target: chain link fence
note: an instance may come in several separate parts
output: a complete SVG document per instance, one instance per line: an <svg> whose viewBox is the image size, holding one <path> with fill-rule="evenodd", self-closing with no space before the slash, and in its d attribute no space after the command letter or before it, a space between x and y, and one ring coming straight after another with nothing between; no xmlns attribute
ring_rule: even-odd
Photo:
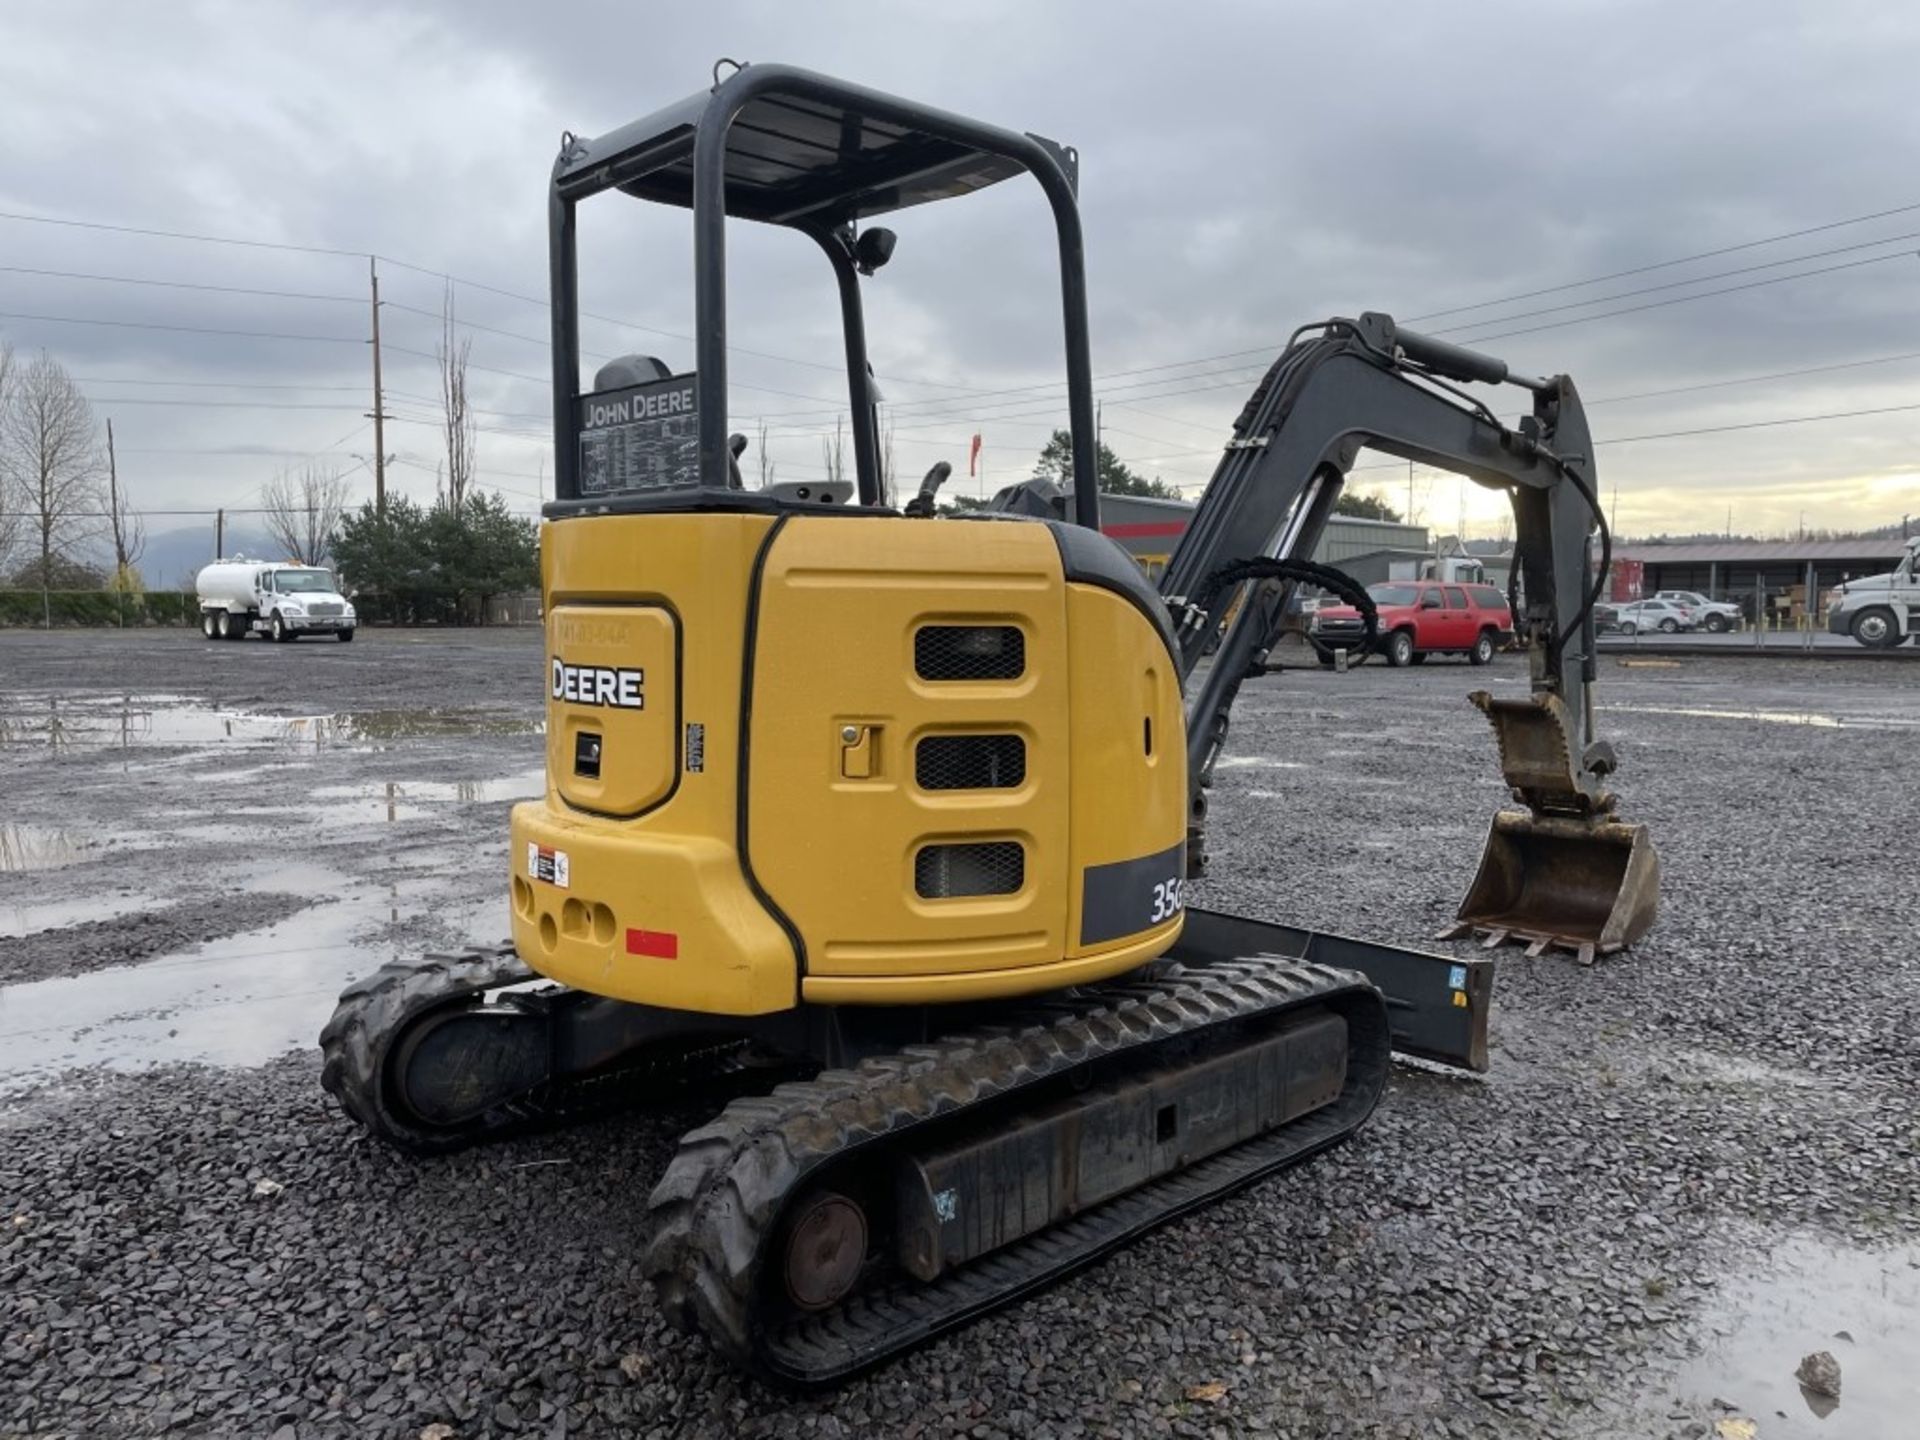
<svg viewBox="0 0 1920 1440"><path fill-rule="evenodd" d="M175 591L128 592L105 590L0 590L0 628L105 628L198 627L201 609L196 595ZM357 595L350 598L363 625L471 626L515 626L539 624L543 615L538 591L486 596L426 589L392 596Z"/></svg>

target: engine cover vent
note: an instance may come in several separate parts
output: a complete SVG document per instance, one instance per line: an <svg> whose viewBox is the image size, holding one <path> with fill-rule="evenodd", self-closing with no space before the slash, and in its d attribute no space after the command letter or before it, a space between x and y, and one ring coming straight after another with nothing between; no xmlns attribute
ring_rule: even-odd
<svg viewBox="0 0 1920 1440"><path fill-rule="evenodd" d="M915 751L916 782L920 789L932 791L997 789L1016 789L1025 782L1026 760L1024 739L1014 734L930 736L920 740Z"/></svg>
<svg viewBox="0 0 1920 1440"><path fill-rule="evenodd" d="M1024 848L1014 840L989 842L937 844L923 847L915 855L915 890L922 899L945 899L1014 894L1024 886Z"/></svg>
<svg viewBox="0 0 1920 1440"><path fill-rule="evenodd" d="M915 632L915 670L919 679L933 681L1004 680L1018 679L1024 671L1024 634L1018 627L999 625L925 625Z"/></svg>

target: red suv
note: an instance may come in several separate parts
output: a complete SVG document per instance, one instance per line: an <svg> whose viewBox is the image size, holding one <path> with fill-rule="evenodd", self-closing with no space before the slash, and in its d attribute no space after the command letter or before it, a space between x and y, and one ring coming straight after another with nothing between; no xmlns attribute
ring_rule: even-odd
<svg viewBox="0 0 1920 1440"><path fill-rule="evenodd" d="M1463 654L1475 666L1489 663L1496 649L1513 637L1513 618L1503 594L1492 585L1430 581L1388 581L1367 587L1378 612L1378 648L1395 668L1422 662L1431 653ZM1323 665L1332 666L1335 649L1357 647L1364 633L1364 622L1356 608L1342 605L1323 605L1316 613L1309 634Z"/></svg>

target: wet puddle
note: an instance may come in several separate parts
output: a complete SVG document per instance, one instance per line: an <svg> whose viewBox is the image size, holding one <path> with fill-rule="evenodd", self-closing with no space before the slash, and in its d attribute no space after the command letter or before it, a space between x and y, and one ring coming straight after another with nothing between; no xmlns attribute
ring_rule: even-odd
<svg viewBox="0 0 1920 1440"><path fill-rule="evenodd" d="M169 1061L251 1066L313 1044L343 985L402 955L401 948L366 938L384 923L431 910L483 942L498 941L508 929L505 897L445 904L445 884L432 876L412 876L371 887L342 875L308 866L306 889L339 892L352 897L320 905L268 927L204 943L192 949L136 965L0 988L0 1093L74 1067L103 1065L124 1070ZM290 877L281 873L274 881L284 888Z"/></svg>
<svg viewBox="0 0 1920 1440"><path fill-rule="evenodd" d="M249 844L272 832L303 833L315 827L325 830L432 820L440 807L537 799L544 793L545 775L543 767L514 774L453 781L394 781L318 786L304 793L312 805L226 806L216 810L181 813L170 833L182 839L208 844Z"/></svg>
<svg viewBox="0 0 1920 1440"><path fill-rule="evenodd" d="M79 837L67 830L24 824L0 823L0 874L56 869L76 863L84 857L86 847Z"/></svg>
<svg viewBox="0 0 1920 1440"><path fill-rule="evenodd" d="M21 695L0 716L0 749L47 750L54 752L212 746L228 749L271 750L290 754L315 753L337 745L363 745L403 739L465 735L522 735L544 733L543 720L491 711L443 708L381 710L288 716L214 707L188 697L163 694L115 696Z"/></svg>
<svg viewBox="0 0 1920 1440"><path fill-rule="evenodd" d="M90 894L72 899L28 904L0 902L0 939L16 938L84 923L112 919L153 909L162 903L151 896L131 895L116 897Z"/></svg>
<svg viewBox="0 0 1920 1440"><path fill-rule="evenodd" d="M1724 1399L1753 1421L1765 1440L1833 1440L1839 1436L1889 1437L1914 1433L1913 1418L1920 1403L1920 1246L1861 1251L1799 1236L1780 1245L1756 1269L1725 1284L1703 1318L1702 1352L1683 1368L1672 1393L1700 1406ZM1841 1380L1838 1406L1802 1390L1794 1374L1804 1356L1829 1351L1840 1365Z"/></svg>
<svg viewBox="0 0 1920 1440"><path fill-rule="evenodd" d="M1894 716L1846 716L1811 712L1625 704L1597 706L1601 713L1635 714L1751 721L1800 727L1827 729L1897 729L1920 728L1920 717Z"/></svg>
<svg viewBox="0 0 1920 1440"><path fill-rule="evenodd" d="M443 781L415 780L318 787L309 792L312 798L332 802L361 800L379 807L411 802L456 803L483 803L535 799L544 793L545 771L542 766L511 775L469 780Z"/></svg>

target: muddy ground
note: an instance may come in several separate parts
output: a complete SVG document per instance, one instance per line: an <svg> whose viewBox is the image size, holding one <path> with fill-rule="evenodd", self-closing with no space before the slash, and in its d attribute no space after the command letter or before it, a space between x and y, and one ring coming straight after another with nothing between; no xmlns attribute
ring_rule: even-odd
<svg viewBox="0 0 1920 1440"><path fill-rule="evenodd" d="M354 645L211 644L175 632L0 633L0 1435L416 1436L432 1424L480 1435L1713 1435L1718 1422L1751 1418L1761 1437L1901 1434L1920 1402L1920 963L1913 844L1920 666L1703 660L1605 669L1602 700L1628 816L1654 827L1667 871L1665 914L1638 952L1594 966L1502 955L1490 1075L1463 1081L1405 1068L1361 1137L1298 1171L1167 1227L1121 1256L832 1394L793 1399L736 1379L701 1343L665 1330L636 1271L643 1200L679 1133L703 1118L691 1103L441 1160L407 1161L365 1144L319 1093L313 1041L340 984L392 956L504 934L505 811L540 788L541 657L535 632L371 633ZM1422 943L1452 915L1501 792L1485 722L1462 699L1476 685L1519 693L1522 669L1506 659L1484 672L1440 661L1412 671L1290 672L1248 686L1216 793L1215 873L1196 901L1403 943ZM1792 1369L1816 1349L1842 1364L1840 1408L1799 1391Z"/></svg>

